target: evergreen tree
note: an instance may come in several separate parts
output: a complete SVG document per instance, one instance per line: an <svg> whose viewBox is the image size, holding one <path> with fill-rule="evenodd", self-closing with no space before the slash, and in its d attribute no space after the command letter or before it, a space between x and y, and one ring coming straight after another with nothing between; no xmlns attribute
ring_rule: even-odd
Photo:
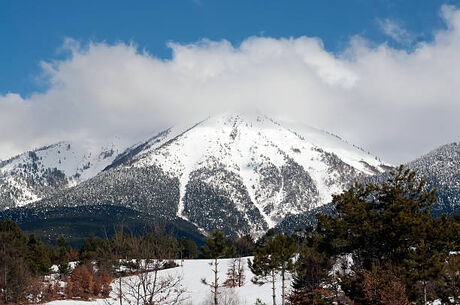
<svg viewBox="0 0 460 305"><path fill-rule="evenodd" d="M270 252L270 243L268 242L266 247L260 247L256 248L255 254L253 260L248 259L248 265L250 269L255 276L252 280L255 283L260 284L264 284L264 279L269 278L272 284L272 304L276 305L276 290L275 286L276 280L276 276L278 272L277 265L274 258Z"/></svg>
<svg viewBox="0 0 460 305"><path fill-rule="evenodd" d="M282 284L282 305L285 305L286 301L286 276L287 272L292 272L294 268L293 258L297 251L297 246L294 239L285 234L277 234L273 240L274 244L274 251L272 255L274 256L277 263L277 267L280 273Z"/></svg>
<svg viewBox="0 0 460 305"><path fill-rule="evenodd" d="M460 226L452 220L446 217L434 219L430 212L431 205L436 201L435 190L425 190L425 181L417 179L415 173L401 166L391 174L387 181L381 184L368 183L367 185L356 183L348 190L339 195L334 195L333 200L336 204L336 214L331 216L317 214L318 222L317 231L322 237L322 247L331 255L353 254L354 268L356 276L353 280L344 282L342 286L353 297L356 304L361 304L357 300L362 298L362 289L359 276L361 270L371 270L372 266L382 266L390 262L406 285L407 292L411 301L423 301L427 293L427 282L433 283L439 280L441 276L441 265L448 259L449 251L456 249L459 245ZM416 287L416 283L422 284L422 294ZM347 282L351 285L347 288Z"/></svg>
<svg viewBox="0 0 460 305"><path fill-rule="evenodd" d="M56 241L57 241L58 247L65 247L67 243L67 241L65 237L64 236L60 236Z"/></svg>
<svg viewBox="0 0 460 305"><path fill-rule="evenodd" d="M284 234L275 235L273 230L269 230L266 237L262 241L262 243L256 249L253 261L248 260L248 265L252 272L256 275L253 281L260 284L264 283L264 279L270 278L269 280L272 284L272 293L273 305L276 305L276 290L275 286L277 274L280 274L282 278L282 304L284 305L286 300L285 280L286 272L292 271L294 265L293 262L293 258L296 252L296 245L293 239Z"/></svg>
<svg viewBox="0 0 460 305"><path fill-rule="evenodd" d="M66 237L61 236L57 239L58 247L59 245L57 257L58 269L58 270L61 276L66 276L70 271L69 263L69 259L67 254L67 250L65 247L67 242L65 238Z"/></svg>
<svg viewBox="0 0 460 305"><path fill-rule="evenodd" d="M194 241L189 239L187 239L184 237L182 237L179 246L181 250L181 258L185 258L192 259L198 257L198 247Z"/></svg>
<svg viewBox="0 0 460 305"><path fill-rule="evenodd" d="M445 265L443 276L443 285L438 287L437 294L442 302L448 304L453 300L453 304L460 304L460 253L456 253L451 255L448 261Z"/></svg>
<svg viewBox="0 0 460 305"><path fill-rule="evenodd" d="M0 294L2 303L7 304L11 302L17 302L21 300L20 294L24 290L27 283L26 274L20 270L20 266L25 264L21 254L26 253L27 245L27 239L17 225L12 220L0 221Z"/></svg>
<svg viewBox="0 0 460 305"><path fill-rule="evenodd" d="M244 236L236 238L234 242L234 244L236 248L236 253L238 257L251 256L252 256L254 251L255 245L253 238L249 235L244 235Z"/></svg>
<svg viewBox="0 0 460 305"><path fill-rule="evenodd" d="M212 270L214 274L214 281L208 284L205 279L202 279L203 284L207 285L211 287L214 299L214 305L218 305L218 299L219 291L218 291L221 286L219 283L218 270L218 259L221 258L226 251L227 246L226 248L225 237L221 231L217 230L212 233L211 237L206 237L205 244L202 248L203 253L209 257L213 258L215 262L210 264L214 266Z"/></svg>
<svg viewBox="0 0 460 305"><path fill-rule="evenodd" d="M48 274L51 266L51 263L47 248L45 246L40 239L39 239L33 234L29 236L27 246L28 250L27 251L26 259L29 265L29 269L34 276L39 275L43 275Z"/></svg>
<svg viewBox="0 0 460 305"><path fill-rule="evenodd" d="M98 250L102 248L103 240L100 238L95 236L95 234L91 232L88 236L88 237L83 240L83 242L82 246L80 250L80 256L82 260L86 262L92 260L96 258L98 253Z"/></svg>
<svg viewBox="0 0 460 305"><path fill-rule="evenodd" d="M322 285L327 281L329 271L332 266L331 261L326 255L322 254L314 247L309 247L304 244L296 262L292 285L293 290L289 298L291 304L296 305L303 305L318 304L321 302L325 303L328 296L324 294Z"/></svg>
<svg viewBox="0 0 460 305"><path fill-rule="evenodd" d="M416 246L412 248L410 254L404 261L405 265L404 276L409 287L420 287L420 289L410 289L410 295L412 299L423 299L423 304L427 305L428 300L432 301L436 299L433 291L428 291L429 285L441 279L443 268L443 263L439 253L429 245L429 241L421 240Z"/></svg>

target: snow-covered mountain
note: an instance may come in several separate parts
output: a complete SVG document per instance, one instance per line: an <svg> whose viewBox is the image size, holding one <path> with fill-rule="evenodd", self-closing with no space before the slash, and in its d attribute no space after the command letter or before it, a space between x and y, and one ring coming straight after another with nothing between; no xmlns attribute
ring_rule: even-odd
<svg viewBox="0 0 460 305"><path fill-rule="evenodd" d="M6 161L0 161L0 209L22 206L49 196L59 190L74 186L96 175L112 162L119 153L118 144L112 143L102 146L93 146L88 143L61 142L44 147L18 155Z"/></svg>
<svg viewBox="0 0 460 305"><path fill-rule="evenodd" d="M327 132L308 127L283 124L261 115L246 115L222 114L194 124L169 129L141 144L133 147L120 154L107 169L91 179L71 189L41 201L36 205L69 206L96 204L112 204L125 206L157 215L178 216L190 221L206 231L217 229L240 234L261 231L274 226L288 215L300 214L330 202L332 194L341 191L355 179L383 172L388 166L364 151Z"/></svg>
<svg viewBox="0 0 460 305"><path fill-rule="evenodd" d="M442 146L404 165L405 166L416 172L417 177L426 181L425 190L429 191L436 187L436 195L437 199L431 209L433 216L438 217L445 213L451 216L455 214L460 214L460 143L456 142ZM293 232L296 228L316 225L316 219L315 215L318 213L328 214L334 212L334 203L330 203L311 210L304 214L290 215L277 225L277 230L285 232ZM370 182L377 183L384 183L390 176L388 172L372 176L363 178L362 183L366 183Z"/></svg>
<svg viewBox="0 0 460 305"><path fill-rule="evenodd" d="M460 141L442 146L415 160L406 165L416 172L418 176L427 181L427 189L437 188L437 203L433 206L432 211L436 216L446 213L452 215L456 213L460 213Z"/></svg>
<svg viewBox="0 0 460 305"><path fill-rule="evenodd" d="M178 216L188 217L191 212L191 206L205 198L196 198L196 190L204 187L203 183L212 190L226 193L234 202L238 210L246 210L249 200L254 205L270 226L276 223L287 214L296 214L329 202L333 193L339 192L351 181L360 175L371 175L385 170L384 165L374 157L344 142L338 138L322 131L304 128L300 133L282 126L278 123L264 116L221 115L202 122L185 131L181 129L172 129L158 137L128 162L132 166L139 167L158 166L169 175L178 178L180 182L180 190Z"/></svg>

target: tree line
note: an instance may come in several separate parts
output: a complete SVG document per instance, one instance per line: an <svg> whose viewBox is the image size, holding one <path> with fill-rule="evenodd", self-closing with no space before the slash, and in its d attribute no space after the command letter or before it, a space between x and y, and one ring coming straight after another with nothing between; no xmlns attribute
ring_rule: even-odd
<svg viewBox="0 0 460 305"><path fill-rule="evenodd" d="M138 279L145 284L149 282L147 274L153 272L155 276L160 270L176 266L176 261L184 259L205 258L210 258L209 253L197 245L193 240L182 237L178 240L165 231L165 223L160 223L145 229L146 234L136 235L121 225L115 229L112 236L98 237L91 233L83 241L79 248L74 248L67 244L66 238L62 236L56 241L56 245L49 245L44 243L34 234L27 236L13 220L0 220L0 304L15 304L41 302L57 299L68 298L87 299L97 297L107 297L112 290L110 283L115 279L119 279L131 275L138 275ZM249 236L244 236L237 238L225 238L225 257L244 256L252 255L255 245L253 239ZM153 301L153 296L159 291L145 291L143 299ZM159 285L164 285L163 290L170 288L171 282L162 281ZM117 292L121 297L128 297L128 291L126 296L122 296L123 292L120 285ZM58 273L58 279L50 277ZM50 268L54 265L55 269Z"/></svg>
<svg viewBox="0 0 460 305"><path fill-rule="evenodd" d="M227 238L218 230L206 237L203 246L199 247L194 241L183 238L178 240L165 233L163 224L158 224L143 235L132 234L121 226L109 237L100 238L90 234L78 250L68 246L64 237L59 238L56 246L45 245L34 235L26 236L12 220L0 221L0 303L11 304L28 303L60 298L74 298L107 297L113 288L122 305L124 300L135 299L138 304L182 304L184 291L179 278L159 277L159 270L174 267L184 258L210 258L214 277L210 282L203 278L202 283L209 287L211 296L210 305L226 304L222 299L222 287L241 287L246 279L243 257L251 256L247 263L254 276L249 280L260 285L268 283L271 287L273 305L280 295L282 305L326 304L387 305L425 304L437 300L444 304L460 304L460 223L458 218L442 217L434 219L429 210L436 199L436 190L426 190L424 182L416 177L415 173L400 166L381 184L355 184L343 193L334 196L335 210L331 215L317 214L317 227L302 228L291 234L276 232L273 228L255 242L250 235L233 239ZM224 276L218 273L221 258L234 258ZM56 264L59 281L49 281L50 266ZM126 274L134 281L121 283ZM274 284L281 281L281 290ZM64 288L59 282L65 282Z"/></svg>
<svg viewBox="0 0 460 305"><path fill-rule="evenodd" d="M458 216L450 218L445 215L435 219L429 211L436 199L436 190L426 190L424 181L417 178L415 172L401 166L391 173L387 181L381 184L364 184L356 183L348 190L332 198L336 206L333 215L317 214L317 227L297 230L294 234L277 233L272 229L256 243L254 258L248 260L249 268L255 276L252 281L259 284L270 283L272 290L272 304L276 305L277 293L281 293L281 304L301 305L318 304L392 305L427 304L436 300L444 304L460 304L460 224ZM215 260L212 267L215 274L215 280L208 284L212 289L215 305L219 305L218 259L225 250L224 238L221 232L215 232L205 240L208 251ZM286 277L292 275L291 290L287 290ZM277 292L275 282L281 280L281 291Z"/></svg>
<svg viewBox="0 0 460 305"><path fill-rule="evenodd" d="M384 305L427 304L436 300L444 304L460 304L460 224L457 218L446 217L434 218L429 210L436 199L436 190L426 190L424 181L417 178L415 172L401 166L391 173L387 181L381 184L364 184L356 183L348 190L332 198L337 207L332 215L316 214L318 222L316 228L304 228L289 236L285 234L276 234L271 230L263 237L255 251L254 259L249 261L249 266L256 277L254 281L264 280L272 283L273 305L276 304L275 280L278 275L282 282L282 304L302 305L311 304L379 304ZM285 276L287 271L293 275L292 292L286 293Z"/></svg>

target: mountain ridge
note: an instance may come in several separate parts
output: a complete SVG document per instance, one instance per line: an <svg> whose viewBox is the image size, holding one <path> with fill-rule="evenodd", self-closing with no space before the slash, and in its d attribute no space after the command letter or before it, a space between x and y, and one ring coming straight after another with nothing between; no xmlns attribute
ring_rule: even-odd
<svg viewBox="0 0 460 305"><path fill-rule="evenodd" d="M49 145L17 155L4 161L0 161L0 209L11 208L26 205L44 198L60 190L74 186L93 177L105 168L119 153L119 144L114 142L100 146L91 146L85 142L85 144L68 141L61 141L54 144Z"/></svg>
<svg viewBox="0 0 460 305"><path fill-rule="evenodd" d="M389 165L381 162L375 157L329 133L309 127L301 131L289 129L272 119L262 115L221 114L196 123L168 129L135 146L130 147L119 155L97 175L70 189L64 189L32 205L37 206L73 206L93 204L108 204L124 206L155 215L163 215L169 217L180 217L207 231L218 229L229 232L234 230L238 234L261 232L280 223L287 215L301 214L329 202L332 194L340 191L355 179L385 171Z"/></svg>
<svg viewBox="0 0 460 305"><path fill-rule="evenodd" d="M446 213L449 215L460 213L460 142L453 142L441 146L408 163L407 166L414 171L427 182L426 189L437 188L437 203L432 209L432 213L437 216Z"/></svg>
<svg viewBox="0 0 460 305"><path fill-rule="evenodd" d="M70 186L70 174L80 167L71 167L72 170L57 169L56 177L63 177L62 182L39 200L26 204L26 208L41 210L90 206L111 206L132 209L153 218L182 219L196 227L203 233L218 229L232 235L257 234L272 226L282 230L289 230L303 223L314 224L314 214L318 211L332 212L331 197L333 193L340 193L353 182L385 176L384 172L393 167L358 147L326 131L310 127L280 123L268 117L257 114L222 114L196 122L173 127L165 130L116 154L109 149L100 149L90 155L92 160L98 156L108 156L91 168L84 178ZM451 143L431 152L408 164L412 168L429 177L429 186L434 187L445 180L449 182L440 191L440 203L434 207L440 211L456 212L460 192L457 166L460 166L460 152L458 143ZM35 168L32 164L41 169L40 173L53 172L53 167L40 154L55 146L51 145L19 155L30 161L24 168L24 162L15 170ZM22 158L16 157L0 163L0 193L5 193L1 185L6 176L5 168ZM66 148L66 142L58 142L60 149ZM38 183L49 176L43 175Z"/></svg>

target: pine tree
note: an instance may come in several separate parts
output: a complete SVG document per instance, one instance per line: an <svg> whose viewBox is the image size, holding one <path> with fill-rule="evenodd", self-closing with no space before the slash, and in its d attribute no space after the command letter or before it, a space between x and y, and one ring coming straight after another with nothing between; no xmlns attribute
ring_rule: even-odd
<svg viewBox="0 0 460 305"><path fill-rule="evenodd" d="M319 300L323 300L328 296L321 292L324 292L322 284L326 282L328 278L328 273L331 267L331 261L327 256L318 252L316 248L304 245L295 264L295 273L294 271L292 286L293 290L289 297L290 304L297 305L302 305L317 304Z"/></svg>
<svg viewBox="0 0 460 305"><path fill-rule="evenodd" d="M11 220L0 220L0 303L8 304L15 303L19 303L23 300L30 276L24 256L28 252L27 243L27 238L16 223Z"/></svg>
<svg viewBox="0 0 460 305"><path fill-rule="evenodd" d="M249 235L245 235L241 237L238 237L235 241L236 252L239 257L250 256L252 256L254 251L255 245L253 238Z"/></svg>
<svg viewBox="0 0 460 305"><path fill-rule="evenodd" d="M184 237L182 237L180 243L179 242L179 247L181 251L181 259L185 258L192 259L197 257L198 255L198 248L196 244L193 240L187 239Z"/></svg>
<svg viewBox="0 0 460 305"><path fill-rule="evenodd" d="M389 175L388 181L381 184L369 183L365 185L356 183L348 190L339 195L334 195L333 200L336 204L336 213L332 216L317 214L318 222L317 231L322 237L322 247L331 255L342 255L353 252L354 270L357 276L363 270L371 270L372 266L382 266L389 262L395 267L399 277L404 281L410 301L424 302L428 298L428 283L435 284L441 277L440 267L448 259L449 251L458 248L460 232L460 225L447 217L442 217L438 219L433 218L430 212L431 205L436 201L435 190L426 190L424 181L417 178L414 172L401 166ZM342 288L354 298L355 303L360 304L357 300L362 298L362 278L355 276L353 280L342 282ZM422 284L422 294L418 290L416 284Z"/></svg>
<svg viewBox="0 0 460 305"><path fill-rule="evenodd" d="M411 290L413 298L423 299L423 304L427 304L429 300L431 301L437 298L433 295L430 296L430 294L428 290L430 282L438 281L442 275L444 265L439 253L430 246L429 241L421 240L416 246L412 248L408 257L404 262L406 267L405 274L406 280L411 287L421 286L421 290L415 289Z"/></svg>
<svg viewBox="0 0 460 305"><path fill-rule="evenodd" d="M214 299L214 305L218 305L218 301L219 289L222 286L219 284L218 269L219 264L218 259L222 257L226 250L225 236L221 231L217 230L212 233L213 234L205 239L205 244L202 248L203 253L209 257L214 258L214 263L210 264L214 266L212 270L214 274L214 281L210 283L206 283L206 279L202 279L202 283L211 287Z"/></svg>
<svg viewBox="0 0 460 305"><path fill-rule="evenodd" d="M263 240L261 246L257 247L255 253L253 261L248 260L248 265L252 272L256 275L253 281L262 284L268 278L272 285L272 293L273 305L276 305L276 290L275 286L277 274L280 274L282 279L282 304L284 305L286 300L286 292L285 281L286 273L292 270L294 266L293 262L293 258L296 252L296 245L293 239L284 234L275 235L273 230L269 230L266 237Z"/></svg>
<svg viewBox="0 0 460 305"><path fill-rule="evenodd" d="M29 238L27 245L28 249L26 257L29 265L30 270L34 276L39 275L43 275L48 274L51 266L51 263L47 248L45 246L41 240L37 238L33 233Z"/></svg>
<svg viewBox="0 0 460 305"><path fill-rule="evenodd" d="M439 288L438 295L443 303L449 303L453 299L454 304L460 304L460 254L456 253L451 255L448 261L445 266L445 271L443 275L443 285Z"/></svg>
<svg viewBox="0 0 460 305"><path fill-rule="evenodd" d="M334 195L333 200L336 204L337 216L331 216L319 215L318 222L318 230L334 247L336 251L344 253L355 251L355 262L365 268L369 268L374 264L384 263L388 260L394 261L401 261L407 254L409 248L420 228L424 226L431 217L430 208L435 201L435 191L424 192L425 183L416 179L415 173L401 167L382 185L371 184L364 185L357 183L348 190L339 195Z"/></svg>
<svg viewBox="0 0 460 305"><path fill-rule="evenodd" d="M282 305L285 305L286 301L286 274L293 271L294 267L293 258L297 250L297 246L294 239L285 234L277 234L273 240L274 244L274 251L273 255L275 256L280 274L282 283Z"/></svg>
<svg viewBox="0 0 460 305"><path fill-rule="evenodd" d="M58 270L61 277L62 278L70 272L69 264L69 259L67 254L67 250L65 247L67 242L65 238L66 237L60 236L57 240L58 247L57 256Z"/></svg>

